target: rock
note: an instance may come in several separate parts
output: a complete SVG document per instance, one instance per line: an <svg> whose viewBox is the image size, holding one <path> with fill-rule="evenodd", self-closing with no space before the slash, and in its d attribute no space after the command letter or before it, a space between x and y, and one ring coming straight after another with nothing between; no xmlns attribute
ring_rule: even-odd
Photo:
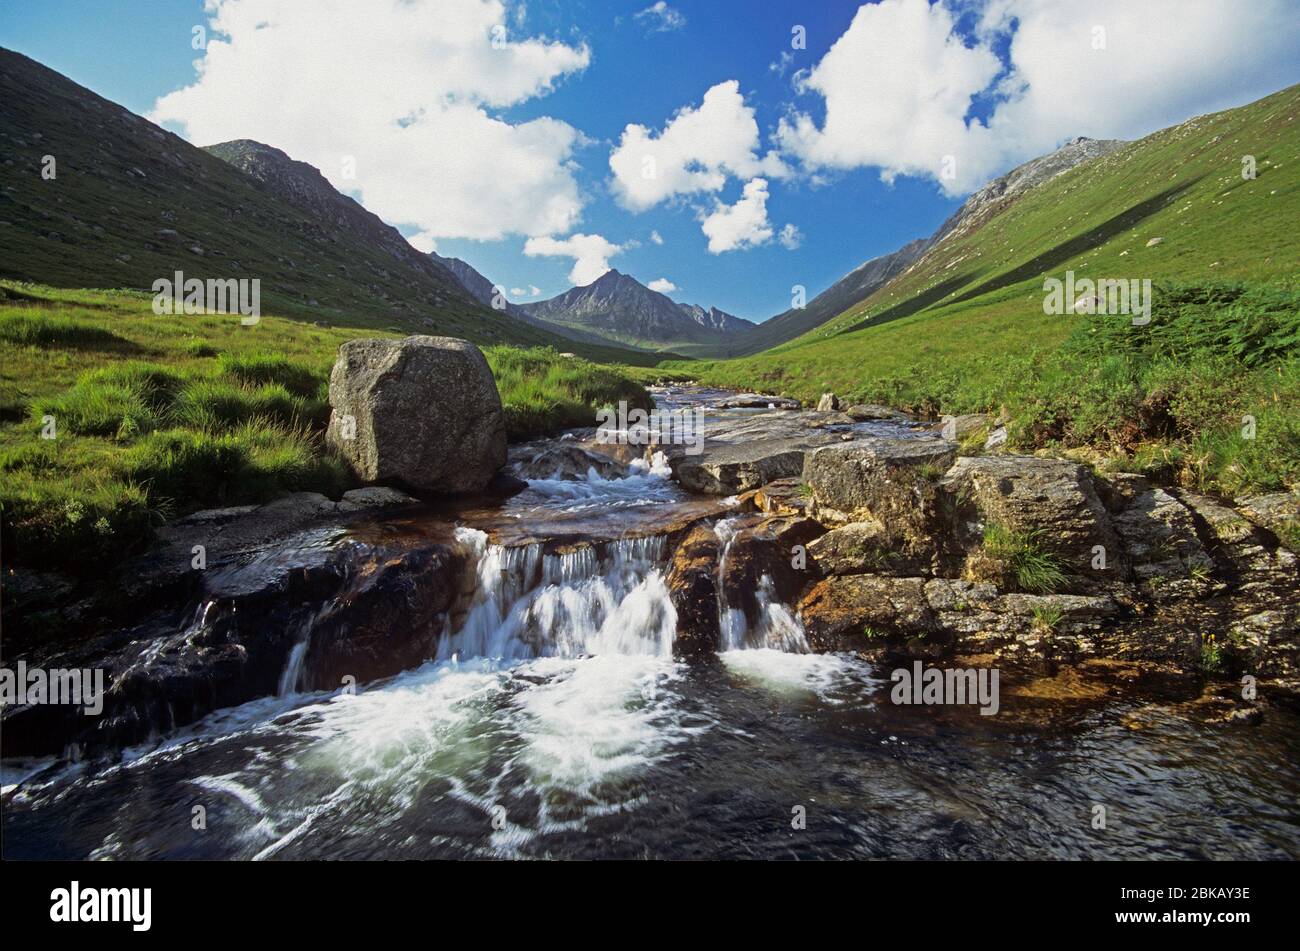
<svg viewBox="0 0 1300 951"><path fill-rule="evenodd" d="M998 426L991 431L984 444L984 450L991 450L1006 443L1008 437L1005 426Z"/></svg>
<svg viewBox="0 0 1300 951"><path fill-rule="evenodd" d="M938 625L925 597L925 579L881 577L871 574L829 578L816 584L800 602L799 613L804 625L809 645L817 651L851 650L883 646L888 639L925 638L938 633Z"/></svg>
<svg viewBox="0 0 1300 951"><path fill-rule="evenodd" d="M971 435L991 422L991 417L986 414L968 414L956 416L946 415L941 418L943 438L950 441L961 442Z"/></svg>
<svg viewBox="0 0 1300 951"><path fill-rule="evenodd" d="M1297 556L1285 547L1278 546L1272 533L1265 535L1254 523L1226 504L1201 494L1179 489L1176 497L1192 512L1199 533L1218 570L1236 583L1238 591L1261 586L1273 586L1280 582L1288 586L1296 585Z"/></svg>
<svg viewBox="0 0 1300 951"><path fill-rule="evenodd" d="M835 523L870 521L880 525L887 544L913 555L929 547L937 516L938 481L957 457L954 445L934 438L898 439L868 438L849 444L819 448L808 456L803 477L814 497L812 516Z"/></svg>
<svg viewBox="0 0 1300 951"><path fill-rule="evenodd" d="M795 412L783 411L749 415L733 420L727 420L706 430L702 452L690 456L681 445L665 445L657 448L665 452L675 477L684 488L705 494L731 495L757 488L780 479L801 476L806 454L816 447L839 442L838 432L816 428L827 423L823 414L805 411Z"/></svg>
<svg viewBox="0 0 1300 951"><path fill-rule="evenodd" d="M359 339L344 342L330 377L329 396L332 409L327 438L365 483L390 482L415 491L461 493L481 491L508 459L503 409L490 368L477 346L451 337L413 336L401 340ZM349 434L348 417L354 422L354 431Z"/></svg>
<svg viewBox="0 0 1300 951"><path fill-rule="evenodd" d="M777 410L798 410L803 407L799 400L791 398L750 393L745 393L726 398L717 404L719 408L724 409L759 408Z"/></svg>
<svg viewBox="0 0 1300 951"><path fill-rule="evenodd" d="M841 408L841 403L837 396L831 392L825 392L820 398L817 407L818 411L825 412L839 411Z"/></svg>
<svg viewBox="0 0 1300 951"><path fill-rule="evenodd" d="M800 478L782 478L766 484L754 491L754 502L759 511L770 514L802 514L806 511L809 499Z"/></svg>
<svg viewBox="0 0 1300 951"><path fill-rule="evenodd" d="M943 479L942 488L950 500L949 507L954 514L953 541L970 551L981 544L984 526L994 522L1014 531L1035 534L1040 545L1060 558L1068 590L1116 582L1128 576L1119 540L1095 488L1090 473L1084 466L1063 460L1010 455L961 457ZM1106 552L1106 568L1095 567L1098 545Z"/></svg>
<svg viewBox="0 0 1300 951"><path fill-rule="evenodd" d="M1148 240L1145 247L1153 247L1158 245L1163 242L1163 237L1155 237Z"/></svg>
<svg viewBox="0 0 1300 951"><path fill-rule="evenodd" d="M170 537L122 570L124 580L180 560L188 585L138 580L126 609L127 627L113 628L100 621L89 633L43 644L24 658L30 666L101 668L107 685L102 716L86 717L71 707L3 708L4 755L57 755L74 743L89 753L129 745L191 723L210 712L289 689L335 689L350 675L359 684L417 666L432 655L469 563L447 524L445 531L391 538L371 532L352 535L336 516L317 519L321 497L306 493L252 510L209 511L185 526L169 525ZM196 567L185 543L197 537L207 540L206 567ZM297 681L283 682L296 645L303 646ZM293 519L305 519L299 532L267 533L268 524L282 529Z"/></svg>
<svg viewBox="0 0 1300 951"><path fill-rule="evenodd" d="M677 629L673 652L689 657L706 655L716 650L719 642L719 627L716 577L719 540L712 526L702 524L694 527L678 545L674 552L665 580L671 602L677 613Z"/></svg>
<svg viewBox="0 0 1300 951"><path fill-rule="evenodd" d="M592 451L572 442L557 445L552 443L539 449L535 446L527 446L511 451L510 456L514 459L513 470L515 475L526 480L534 479L579 480L588 479L591 474L603 479L625 478L629 473L629 466L609 455Z"/></svg>
<svg viewBox="0 0 1300 951"><path fill-rule="evenodd" d="M930 573L932 566L930 552L906 546L900 549L882 524L875 521L849 523L833 529L809 544L808 551L821 573L829 575L875 574L897 576L913 576Z"/></svg>
<svg viewBox="0 0 1300 951"><path fill-rule="evenodd" d="M407 505L417 502L414 498L399 490L381 486L369 486L345 492L337 507L340 512L350 512L373 508Z"/></svg>
<svg viewBox="0 0 1300 951"><path fill-rule="evenodd" d="M1279 492L1239 499L1238 505L1240 512L1258 526L1266 529L1276 535L1280 542L1294 551L1300 546L1300 492Z"/></svg>
<svg viewBox="0 0 1300 951"><path fill-rule="evenodd" d="M1159 600L1195 596L1209 577L1213 564L1196 533L1192 514L1177 500L1162 489L1149 487L1134 495L1111 520L1123 545L1126 558L1136 579L1148 595Z"/></svg>

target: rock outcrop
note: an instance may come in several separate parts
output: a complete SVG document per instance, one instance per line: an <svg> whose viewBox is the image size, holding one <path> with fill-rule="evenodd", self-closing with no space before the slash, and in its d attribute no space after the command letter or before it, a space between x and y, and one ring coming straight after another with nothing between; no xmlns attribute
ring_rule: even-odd
<svg viewBox="0 0 1300 951"><path fill-rule="evenodd" d="M343 344L330 377L329 394L332 411L327 437L363 482L390 483L415 491L438 494L481 492L507 460L505 417L493 376L484 356L473 344L451 337L410 336L404 339L356 339Z"/></svg>

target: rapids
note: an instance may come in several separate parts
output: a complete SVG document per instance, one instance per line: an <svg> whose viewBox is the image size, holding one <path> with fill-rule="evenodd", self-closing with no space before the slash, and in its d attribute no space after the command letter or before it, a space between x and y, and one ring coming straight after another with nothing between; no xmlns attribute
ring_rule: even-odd
<svg viewBox="0 0 1300 951"><path fill-rule="evenodd" d="M714 658L688 665L672 657L677 617L664 583L670 553L664 536L649 530L670 509L699 504L674 485L661 457L620 479L540 479L479 525L461 525L455 538L474 559L474 592L464 616L444 631L429 662L387 680L330 692L302 692L305 640L292 650L276 695L225 710L110 761L4 763L4 857L99 858L910 858L1280 858L1300 855L1296 808L1298 717L1277 708L1255 729L1203 721L1183 684L1118 682L1105 667L1077 672L1051 692L1005 677L1002 714L985 719L974 708L900 707L889 703L888 672L849 654L810 654L799 619L763 579L753 592L719 594L721 642ZM603 528L589 545L547 546L547 526ZM725 561L735 524L724 515L713 522ZM681 402L713 398L707 391L673 391L660 396ZM1091 826L1096 804L1108 808L1108 829ZM752 597L751 626L736 597Z"/></svg>

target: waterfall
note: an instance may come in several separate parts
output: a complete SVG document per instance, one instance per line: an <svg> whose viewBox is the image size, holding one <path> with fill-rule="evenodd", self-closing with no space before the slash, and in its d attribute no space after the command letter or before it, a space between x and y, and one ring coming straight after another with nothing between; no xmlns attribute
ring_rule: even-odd
<svg viewBox="0 0 1300 951"><path fill-rule="evenodd" d="M475 593L464 619L457 629L443 634L436 659L480 657L522 659L544 656L574 657L607 653L670 656L677 618L662 577L667 541L661 536L617 540L598 546L585 546L566 553L546 554L542 543L509 547L490 544L484 531L458 527L456 537L475 559Z"/></svg>
<svg viewBox="0 0 1300 951"><path fill-rule="evenodd" d="M757 588L753 593L752 628L745 607L732 607L728 599L725 582L728 557L740 531L740 516L718 521L713 528L721 543L715 588L718 604L720 651L768 648L789 653L806 653L810 651L802 623L790 608L777 599L773 580L767 573L761 575Z"/></svg>

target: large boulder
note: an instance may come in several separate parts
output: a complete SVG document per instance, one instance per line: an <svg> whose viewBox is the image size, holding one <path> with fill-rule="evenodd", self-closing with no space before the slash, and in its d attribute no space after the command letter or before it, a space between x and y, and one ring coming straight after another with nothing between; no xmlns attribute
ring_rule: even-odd
<svg viewBox="0 0 1300 951"><path fill-rule="evenodd" d="M1058 557L1069 586L1085 591L1097 585L1106 585L1126 579L1128 571L1118 537L1086 467L1066 460L1008 455L960 458L943 479L943 490L949 494L955 540L973 548L979 544L983 527L992 521L1012 531L1033 534L1038 544Z"/></svg>
<svg viewBox="0 0 1300 951"><path fill-rule="evenodd" d="M490 368L480 349L466 341L449 337L413 336L402 339L361 339L344 342L331 374L329 392L332 411L327 438L348 462L360 480L370 483L393 483L419 492L458 493L481 491L508 459L503 408Z"/></svg>
<svg viewBox="0 0 1300 951"><path fill-rule="evenodd" d="M882 523L894 534L899 534L895 527L914 524L926 518L925 501L930 489L952 465L956 457L955 447L945 441L929 438L906 438L894 439L873 437L819 448L807 456L803 476L815 501L817 514L842 522L870 519Z"/></svg>

